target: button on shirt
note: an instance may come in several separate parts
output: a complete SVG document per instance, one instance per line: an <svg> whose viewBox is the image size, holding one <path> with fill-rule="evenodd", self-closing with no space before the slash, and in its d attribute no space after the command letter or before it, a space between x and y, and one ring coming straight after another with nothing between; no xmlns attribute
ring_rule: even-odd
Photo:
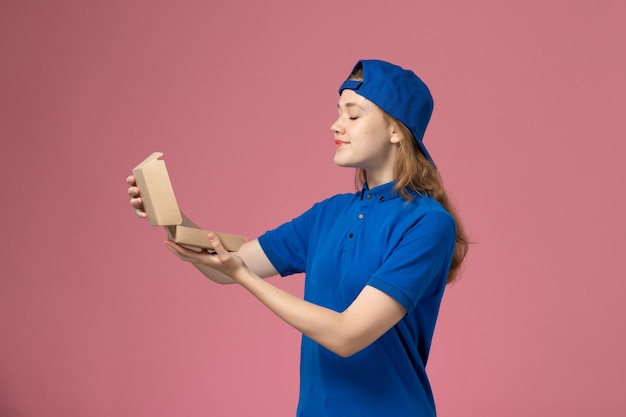
<svg viewBox="0 0 626 417"><path fill-rule="evenodd" d="M349 416L435 416L434 403L425 368L435 324L455 245L455 224L451 216L433 198L414 193L412 202L406 201L393 190L394 182L370 189L365 186L360 192L334 196L315 205L302 215L259 237L261 247L281 276L302 272L306 273L304 298L312 303L341 312L350 305L366 285L374 286L396 300L407 310L407 315L395 326L365 349L347 358L340 357L303 335L301 351L301 381L298 417Z"/></svg>

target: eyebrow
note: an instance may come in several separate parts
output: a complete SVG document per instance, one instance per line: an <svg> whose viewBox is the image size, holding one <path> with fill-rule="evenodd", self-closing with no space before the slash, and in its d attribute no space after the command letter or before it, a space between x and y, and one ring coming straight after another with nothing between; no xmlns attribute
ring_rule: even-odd
<svg viewBox="0 0 626 417"><path fill-rule="evenodd" d="M357 108L363 110L364 110L363 107L362 107L356 103L352 102L347 102L349 103L344 103L343 106L349 108ZM338 102L337 107L340 108L341 108L341 106Z"/></svg>

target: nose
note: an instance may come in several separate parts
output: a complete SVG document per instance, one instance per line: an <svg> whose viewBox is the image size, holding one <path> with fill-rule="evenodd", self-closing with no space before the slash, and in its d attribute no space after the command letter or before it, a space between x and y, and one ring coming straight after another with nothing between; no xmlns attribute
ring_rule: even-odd
<svg viewBox="0 0 626 417"><path fill-rule="evenodd" d="M332 132L336 135L341 134L344 132L344 128L341 122L340 121L341 118L339 116L331 126L330 128Z"/></svg>

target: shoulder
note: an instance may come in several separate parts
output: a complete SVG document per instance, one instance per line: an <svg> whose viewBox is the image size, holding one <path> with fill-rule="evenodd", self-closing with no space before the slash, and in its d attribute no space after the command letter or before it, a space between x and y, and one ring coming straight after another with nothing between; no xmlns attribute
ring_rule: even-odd
<svg viewBox="0 0 626 417"><path fill-rule="evenodd" d="M416 194L413 200L409 202L405 201L404 211L410 214L411 220L414 225L420 228L425 228L432 229L441 233L450 234L456 234L456 223L452 215L435 199L429 196L425 195Z"/></svg>
<svg viewBox="0 0 626 417"><path fill-rule="evenodd" d="M451 217L448 211L434 198L428 195L419 194L415 193L413 201L407 202L409 206L413 207L413 209L419 212L426 213L440 213Z"/></svg>
<svg viewBox="0 0 626 417"><path fill-rule="evenodd" d="M340 210L344 208L352 203L358 199L358 193L344 193L331 196L314 204L309 211L320 212L331 210L335 211Z"/></svg>
<svg viewBox="0 0 626 417"><path fill-rule="evenodd" d="M351 193L343 193L334 195L327 198L317 203L318 204L330 204L339 202L343 202L350 201L356 199L359 195L361 193L355 192Z"/></svg>
<svg viewBox="0 0 626 417"><path fill-rule="evenodd" d="M413 193L413 199L409 201L399 198L397 204L402 206L403 212L414 217L424 217L422 216L447 218L454 222L454 220L452 216L436 199L428 195Z"/></svg>

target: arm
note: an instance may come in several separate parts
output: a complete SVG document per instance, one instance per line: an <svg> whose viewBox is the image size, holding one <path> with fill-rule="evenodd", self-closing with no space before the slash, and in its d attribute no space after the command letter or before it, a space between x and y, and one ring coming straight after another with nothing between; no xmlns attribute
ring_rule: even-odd
<svg viewBox="0 0 626 417"><path fill-rule="evenodd" d="M233 254L242 259L251 271L259 277L265 278L279 274L269 260L262 249L257 239L244 243L239 250ZM232 284L237 282L232 278L216 269L212 268L199 260L195 262L191 262L203 275L215 282L221 284ZM199 253L200 257L205 256L209 257L213 256L206 253Z"/></svg>
<svg viewBox="0 0 626 417"><path fill-rule="evenodd" d="M247 266L244 259L225 250L216 236L210 235L217 254L199 253L185 248L170 241L166 241L166 246L181 259L196 264L201 264L219 271L241 285L284 321L304 334L340 356L347 357L365 348L397 323L406 313L405 309L395 300L383 292L371 286L366 286L352 304L344 312L337 312L311 303L294 296L274 286L263 279Z"/></svg>
<svg viewBox="0 0 626 417"><path fill-rule="evenodd" d="M237 254L249 267L257 275L264 278L270 277L278 274L265 254L257 240L253 240L243 244ZM129 186L128 193L131 198L130 203L138 217L146 219L147 217L143 207L140 191L136 184L134 176L130 176L125 180ZM217 283L224 284L230 284L235 282L231 278L217 270L213 269L203 263L197 262L192 264L208 278ZM192 227L198 227L182 212L183 220L182 225Z"/></svg>

